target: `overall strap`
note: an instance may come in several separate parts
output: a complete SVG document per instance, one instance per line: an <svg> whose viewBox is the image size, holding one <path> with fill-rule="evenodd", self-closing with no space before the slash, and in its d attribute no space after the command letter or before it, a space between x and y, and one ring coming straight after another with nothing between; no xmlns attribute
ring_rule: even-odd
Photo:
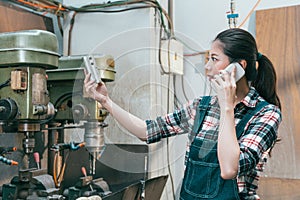
<svg viewBox="0 0 300 200"><path fill-rule="evenodd" d="M260 101L262 102L258 102L256 106L255 107L255 108L250 109L237 125L236 128L236 133L238 139L242 134L246 125L251 118L253 116L257 113L265 106L269 104L269 103L265 101Z"/></svg>
<svg viewBox="0 0 300 200"><path fill-rule="evenodd" d="M211 96L203 96L203 97L201 101L196 110L196 114L194 122L194 125L192 130L192 134L195 136L196 136L200 128L206 114L207 110L208 109L211 98Z"/></svg>
<svg viewBox="0 0 300 200"><path fill-rule="evenodd" d="M201 101L196 110L196 114L194 122L194 125L192 129L192 133L193 137L195 137L199 131L200 128L202 124L208 108L211 98L211 96L203 96L202 100ZM265 101L261 101L260 103L259 101L255 107L255 108L250 109L237 125L236 128L236 133L238 139L242 134L246 125L251 118L253 116L258 112L265 106L269 104L269 103Z"/></svg>

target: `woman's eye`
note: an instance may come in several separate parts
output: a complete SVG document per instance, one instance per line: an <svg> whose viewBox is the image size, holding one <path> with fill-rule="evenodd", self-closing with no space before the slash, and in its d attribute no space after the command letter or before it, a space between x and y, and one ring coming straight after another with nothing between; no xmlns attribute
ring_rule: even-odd
<svg viewBox="0 0 300 200"><path fill-rule="evenodd" d="M213 61L214 61L218 60L214 57L211 57L212 62Z"/></svg>

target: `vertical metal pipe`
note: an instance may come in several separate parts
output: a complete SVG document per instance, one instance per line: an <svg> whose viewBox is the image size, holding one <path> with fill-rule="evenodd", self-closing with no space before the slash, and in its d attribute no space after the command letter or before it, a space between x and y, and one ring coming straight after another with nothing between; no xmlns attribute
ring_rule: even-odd
<svg viewBox="0 0 300 200"><path fill-rule="evenodd" d="M173 0L168 0L168 14L172 22L173 22ZM169 23L169 29L171 27Z"/></svg>

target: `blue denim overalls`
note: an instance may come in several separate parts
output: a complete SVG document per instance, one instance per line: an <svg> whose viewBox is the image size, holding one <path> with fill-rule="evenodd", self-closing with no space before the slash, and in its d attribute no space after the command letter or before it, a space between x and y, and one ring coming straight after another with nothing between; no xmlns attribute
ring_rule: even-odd
<svg viewBox="0 0 300 200"><path fill-rule="evenodd" d="M199 131L208 109L211 96L204 96L196 111L196 115L194 125L192 131L193 142L191 144L185 171L182 187L181 186L180 200L200 200L204 199L223 200L239 200L238 188L236 179L226 180L222 179L220 175L220 168L217 155L217 141L211 141L201 140L195 137ZM250 109L236 127L237 138L240 137L246 124L254 114L258 112L261 108L268 104L268 103L264 101L258 103L254 109Z"/></svg>

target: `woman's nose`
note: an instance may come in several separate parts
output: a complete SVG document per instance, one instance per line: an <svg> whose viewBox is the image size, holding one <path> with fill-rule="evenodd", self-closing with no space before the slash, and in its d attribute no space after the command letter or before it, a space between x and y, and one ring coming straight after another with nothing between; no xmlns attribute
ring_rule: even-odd
<svg viewBox="0 0 300 200"><path fill-rule="evenodd" d="M211 68L212 63L211 65L211 60L210 58L206 64L205 63L205 68L206 70L210 70Z"/></svg>

